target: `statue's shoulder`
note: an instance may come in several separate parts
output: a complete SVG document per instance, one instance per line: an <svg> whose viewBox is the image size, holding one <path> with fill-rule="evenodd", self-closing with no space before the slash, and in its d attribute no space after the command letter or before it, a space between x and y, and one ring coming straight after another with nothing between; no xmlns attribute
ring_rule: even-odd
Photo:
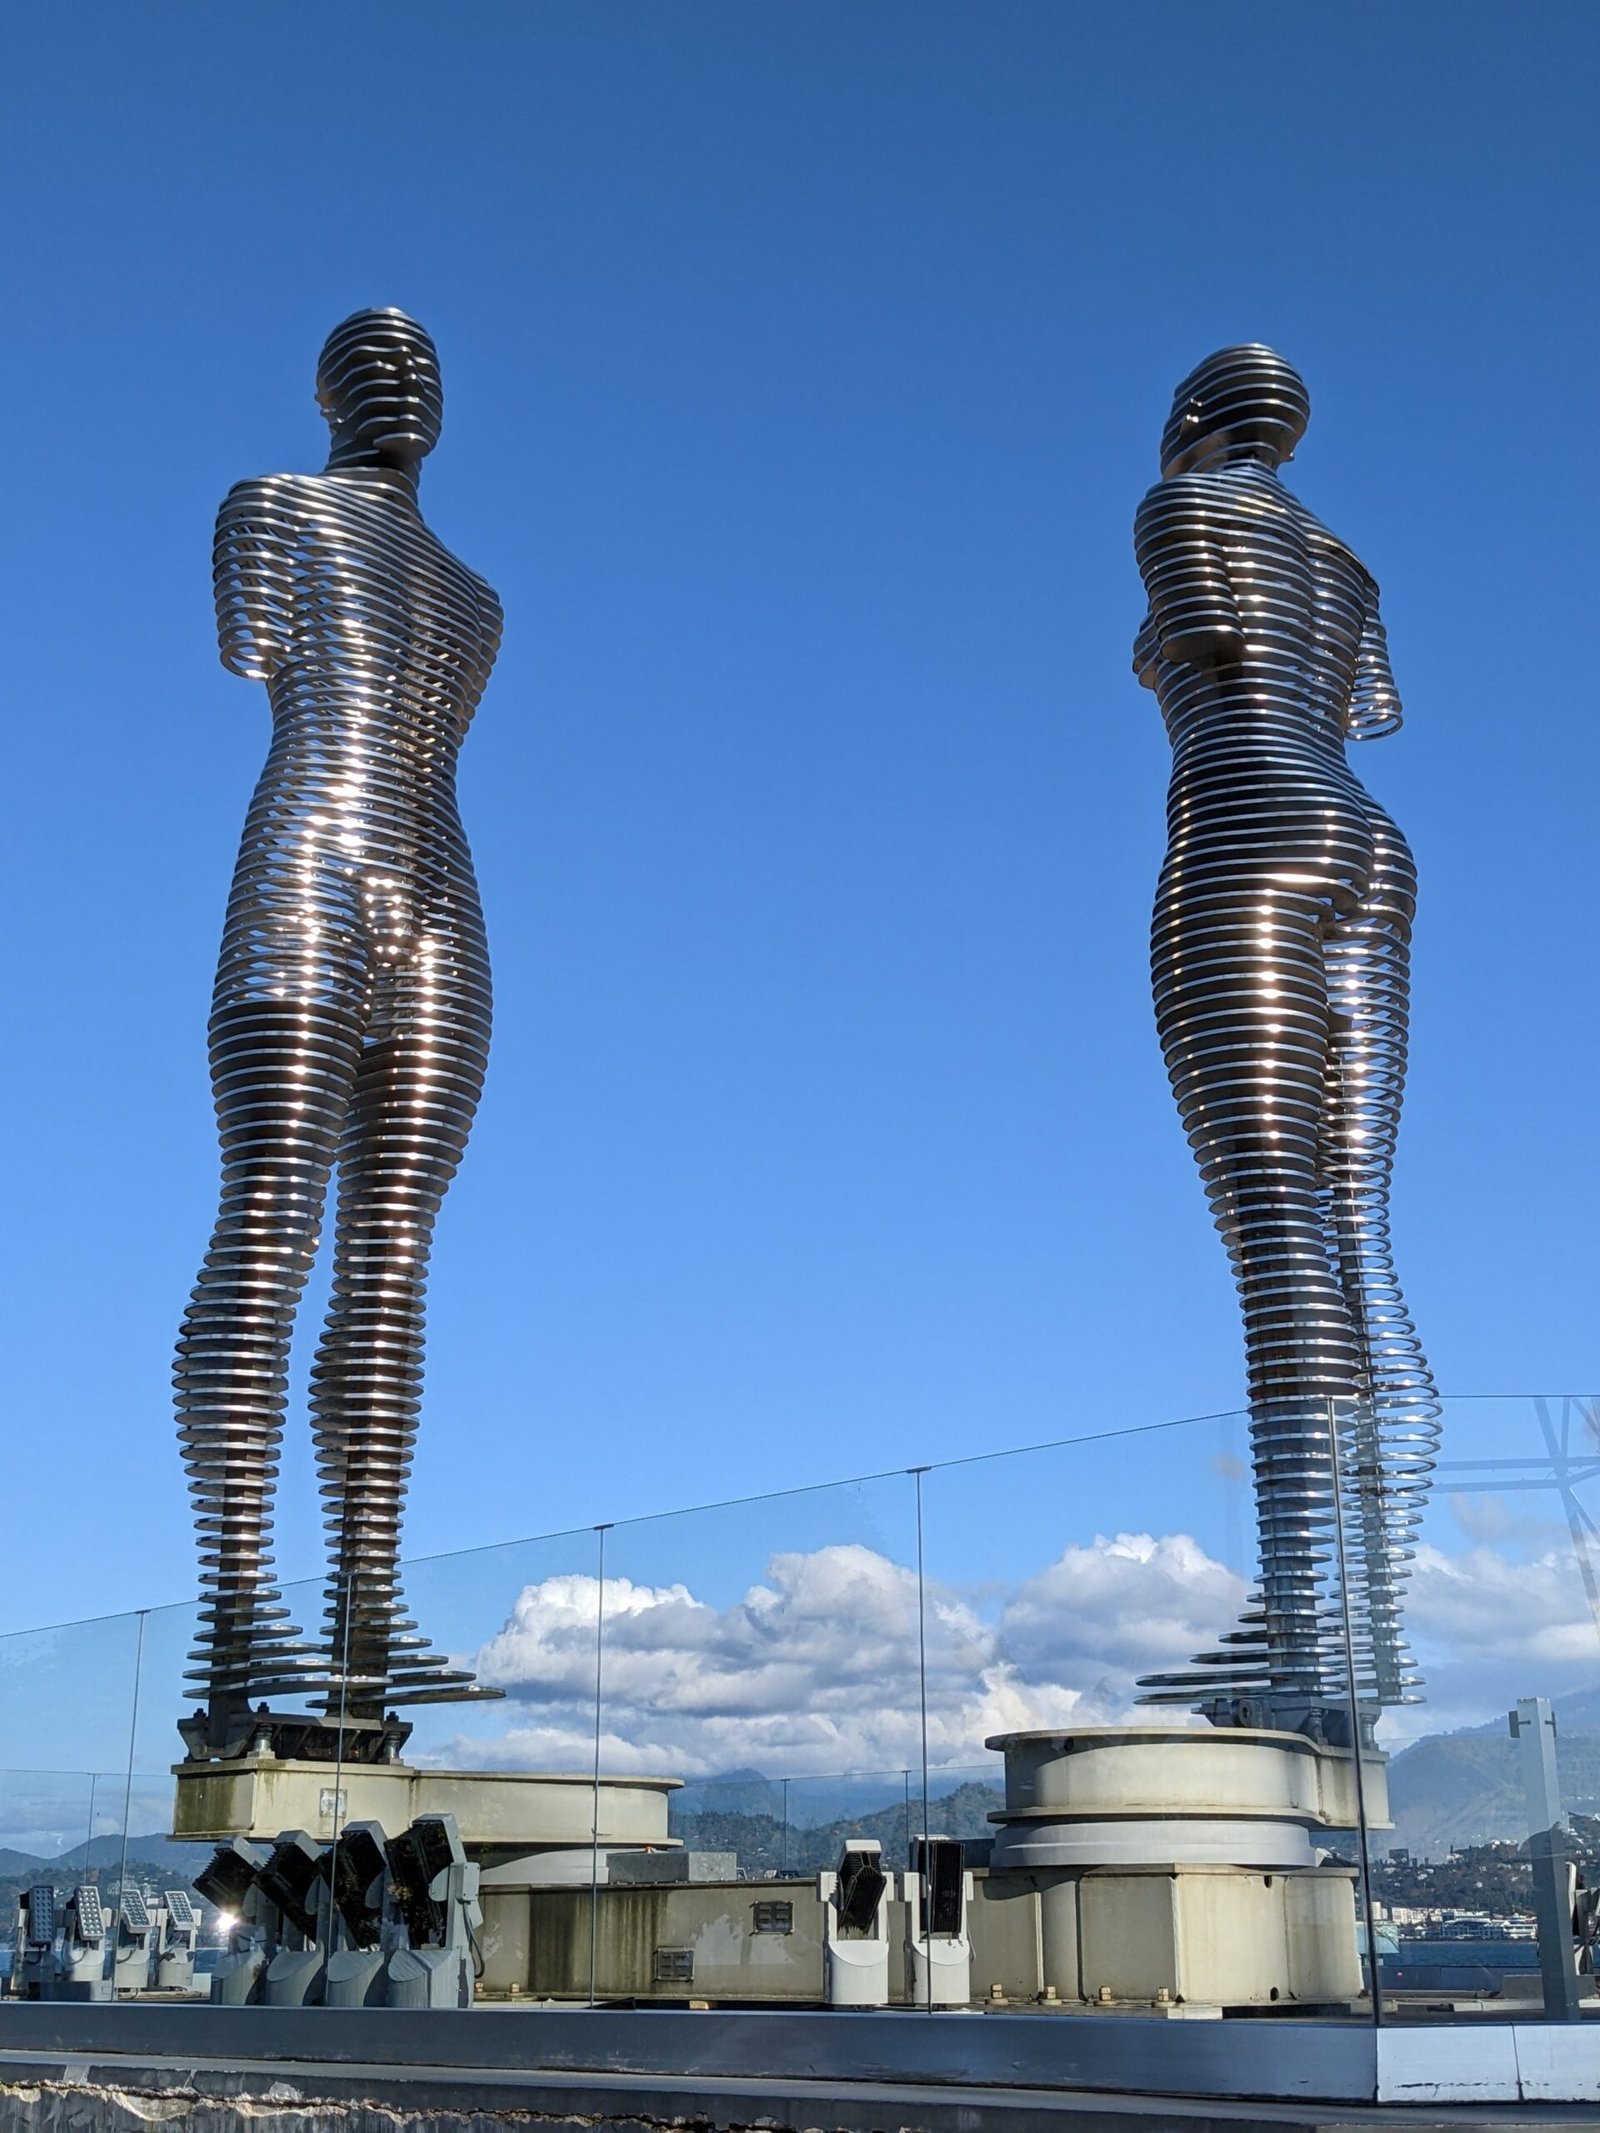
<svg viewBox="0 0 1600 2133"><path fill-rule="evenodd" d="M312 507L311 476L273 475L237 483L226 495L217 517L213 548L213 567L220 651L224 665L248 679L267 679L284 654L290 635L289 618L293 605L294 552Z"/></svg>
<svg viewBox="0 0 1600 2133"><path fill-rule="evenodd" d="M1230 486L1213 473L1187 472L1164 478L1147 491L1138 508L1134 523L1134 553L1147 582L1187 568L1203 552L1209 560L1207 567L1216 568L1220 560L1218 545L1235 519L1237 500Z"/></svg>
<svg viewBox="0 0 1600 2133"><path fill-rule="evenodd" d="M1211 520L1234 511L1239 501L1235 485L1215 472L1190 471L1161 479L1147 491L1138 509L1137 519L1140 524L1165 521L1180 522L1187 517Z"/></svg>
<svg viewBox="0 0 1600 2133"><path fill-rule="evenodd" d="M218 531L247 524L263 532L277 524L286 532L297 526L318 501L319 477L313 475L276 474L239 481L229 490L218 512Z"/></svg>

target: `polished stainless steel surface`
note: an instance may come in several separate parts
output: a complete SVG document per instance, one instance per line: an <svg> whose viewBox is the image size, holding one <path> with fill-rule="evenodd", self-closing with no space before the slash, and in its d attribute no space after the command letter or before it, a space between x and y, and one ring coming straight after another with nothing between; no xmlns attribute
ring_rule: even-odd
<svg viewBox="0 0 1600 2133"><path fill-rule="evenodd" d="M244 481L223 502L215 537L215 579L221 658L236 674L266 682L273 720L270 750L249 811L229 902L210 1024L210 1058L224 1165L219 1219L180 1334L175 1373L180 1432L200 1534L202 1606L192 1693L210 1701L216 1746L245 1699L314 1690L355 1714L462 1688L406 1618L396 1568L402 1510L422 1395L425 1285L436 1214L462 1156L482 1086L490 1040L490 972L478 893L455 796L456 754L496 658L503 617L494 592L437 541L418 512L418 469L441 430L442 394L435 348L422 328L397 310L364 310L334 329L321 356L316 391L333 438L325 472ZM326 1612L316 1648L286 1618L271 1562L272 1509L296 1309L318 1248L327 1188L338 1170L331 1303L311 1371L311 1408L330 1554Z"/></svg>
<svg viewBox="0 0 1600 2133"><path fill-rule="evenodd" d="M1402 721L1374 581L1358 558L1293 497L1278 479L1310 416L1304 381L1271 349L1244 345L1210 356L1178 387L1162 446L1162 478L1139 509L1134 540L1150 606L1133 658L1140 680L1157 693L1174 751L1167 852L1153 923L1153 976L1159 1032L1183 1123L1234 1267L1244 1318L1262 1582L1240 1627L1187 1672L1151 1679L1148 1702L1213 1702L1216 1715L1289 1717L1348 1699L1343 1638L1349 1612L1361 1698L1383 1704L1407 1700L1416 1679L1401 1632L1400 1594L1438 1441L1440 1403L1393 1266L1387 1206L1406 1065L1409 949L1417 876L1405 838L1349 770L1345 743L1393 733ZM1349 1589L1338 1588L1339 1526L1343 1527Z"/></svg>

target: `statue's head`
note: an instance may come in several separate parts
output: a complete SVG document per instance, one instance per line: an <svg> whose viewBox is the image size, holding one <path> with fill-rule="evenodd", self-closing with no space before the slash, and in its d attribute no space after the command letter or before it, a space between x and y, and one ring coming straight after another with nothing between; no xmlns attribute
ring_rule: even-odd
<svg viewBox="0 0 1600 2133"><path fill-rule="evenodd" d="M1211 465L1242 448L1274 467L1291 458L1309 420L1309 395L1300 374L1276 352L1258 343L1221 349L1204 360L1179 384L1161 442L1161 472L1166 478Z"/></svg>
<svg viewBox="0 0 1600 2133"><path fill-rule="evenodd" d="M396 308L374 308L355 312L333 330L323 348L317 371L317 398L334 434L335 447L384 463L414 463L434 448L441 432L443 399L437 352L430 336L415 320Z"/></svg>

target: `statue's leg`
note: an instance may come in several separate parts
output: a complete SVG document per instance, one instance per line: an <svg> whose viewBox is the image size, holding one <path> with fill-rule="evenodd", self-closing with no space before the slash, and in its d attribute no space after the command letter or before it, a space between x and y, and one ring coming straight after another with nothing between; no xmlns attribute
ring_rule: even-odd
<svg viewBox="0 0 1600 2133"><path fill-rule="evenodd" d="M230 905L210 1031L211 1070L224 1166L217 1224L181 1330L174 1371L180 1435L200 1538L202 1599L193 1674L210 1698L214 1748L244 1703L289 1681L309 1664L276 1592L271 1565L271 1508L285 1404L294 1314L315 1253L326 1189L359 1057L366 1010L364 948L333 920L309 930L294 865L248 846Z"/></svg>
<svg viewBox="0 0 1600 2133"><path fill-rule="evenodd" d="M1254 1662L1242 1653L1234 1674L1286 1699L1316 1701L1331 1688L1326 1563L1335 1551L1329 1401L1348 1394L1358 1363L1354 1332L1327 1238L1318 1160L1328 1051L1328 1006L1321 944L1330 900L1317 886L1270 869L1252 879L1230 859L1211 882L1191 852L1184 876L1168 875L1158 902L1153 948L1158 1025L1178 1106L1235 1273L1243 1312L1261 1565L1261 1612L1246 1639L1259 1647Z"/></svg>
<svg viewBox="0 0 1600 2133"><path fill-rule="evenodd" d="M483 1084L491 1025L488 964L469 871L461 894L453 896L406 961L384 972L340 1150L332 1301L312 1373L312 1412L331 1557L326 1622L327 1655L336 1675L348 1665L346 1709L354 1715L380 1715L384 1683L424 1663L404 1617L397 1570L400 1524L422 1399L426 1277L436 1216L463 1154Z"/></svg>
<svg viewBox="0 0 1600 2133"><path fill-rule="evenodd" d="M1365 1392L1349 1422L1345 1468L1352 1590L1360 1599L1374 1693L1383 1704L1402 1701L1415 1679L1400 1631L1400 1594L1438 1444L1440 1408L1433 1380L1395 1271L1390 1232L1389 1199L1407 1059L1410 935L1416 899L1416 874L1410 851L1385 817L1373 809L1374 857L1370 883L1357 908L1328 929L1326 953L1333 1021L1323 1152L1334 1242L1342 1283L1363 1344Z"/></svg>

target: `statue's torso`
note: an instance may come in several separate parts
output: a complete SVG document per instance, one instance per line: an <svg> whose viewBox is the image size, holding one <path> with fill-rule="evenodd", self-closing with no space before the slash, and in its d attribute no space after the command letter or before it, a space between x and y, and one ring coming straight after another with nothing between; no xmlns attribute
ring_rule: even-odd
<svg viewBox="0 0 1600 2133"><path fill-rule="evenodd" d="M275 476L237 486L219 514L215 557L219 636L225 664L267 684L274 718L273 743L246 829L235 892L272 905L315 907L323 924L355 921L383 955L406 955L444 892L475 902L453 789L457 751L489 677L500 638L501 610L492 589L444 548L394 481L364 469L310 476Z"/></svg>
<svg viewBox="0 0 1600 2133"><path fill-rule="evenodd" d="M1245 632L1243 651L1223 669L1170 663L1156 656L1152 678L1176 747L1183 747L1199 728L1221 722L1248 728L1253 720L1269 744L1273 733L1342 750L1355 679L1364 617L1376 590L1362 563L1268 472L1248 464L1216 473L1179 477L1152 490L1140 514L1141 563L1161 562L1163 549L1192 543L1199 523Z"/></svg>
<svg viewBox="0 0 1600 2133"><path fill-rule="evenodd" d="M374 469L309 476L275 476L237 486L219 516L216 559L219 620L224 661L270 682L275 712L309 703L390 715L447 746L460 739L481 697L498 647L502 617L490 586L443 548L399 486Z"/></svg>
<svg viewBox="0 0 1600 2133"><path fill-rule="evenodd" d="M1175 753L1169 811L1176 846L1235 840L1268 855L1274 847L1293 863L1324 853L1334 875L1361 888L1375 831L1397 845L1398 834L1346 762L1346 736L1362 729L1361 695L1368 688L1386 691L1393 710L1370 728L1383 731L1399 717L1377 623L1376 586L1361 561L1265 469L1248 464L1158 484L1141 509L1137 538L1147 583L1160 588L1170 558L1181 557L1180 591L1212 585L1236 615L1244 639L1222 663L1174 661L1161 655L1158 599L1136 647L1136 663L1158 697ZM1376 656L1382 672L1367 672Z"/></svg>

